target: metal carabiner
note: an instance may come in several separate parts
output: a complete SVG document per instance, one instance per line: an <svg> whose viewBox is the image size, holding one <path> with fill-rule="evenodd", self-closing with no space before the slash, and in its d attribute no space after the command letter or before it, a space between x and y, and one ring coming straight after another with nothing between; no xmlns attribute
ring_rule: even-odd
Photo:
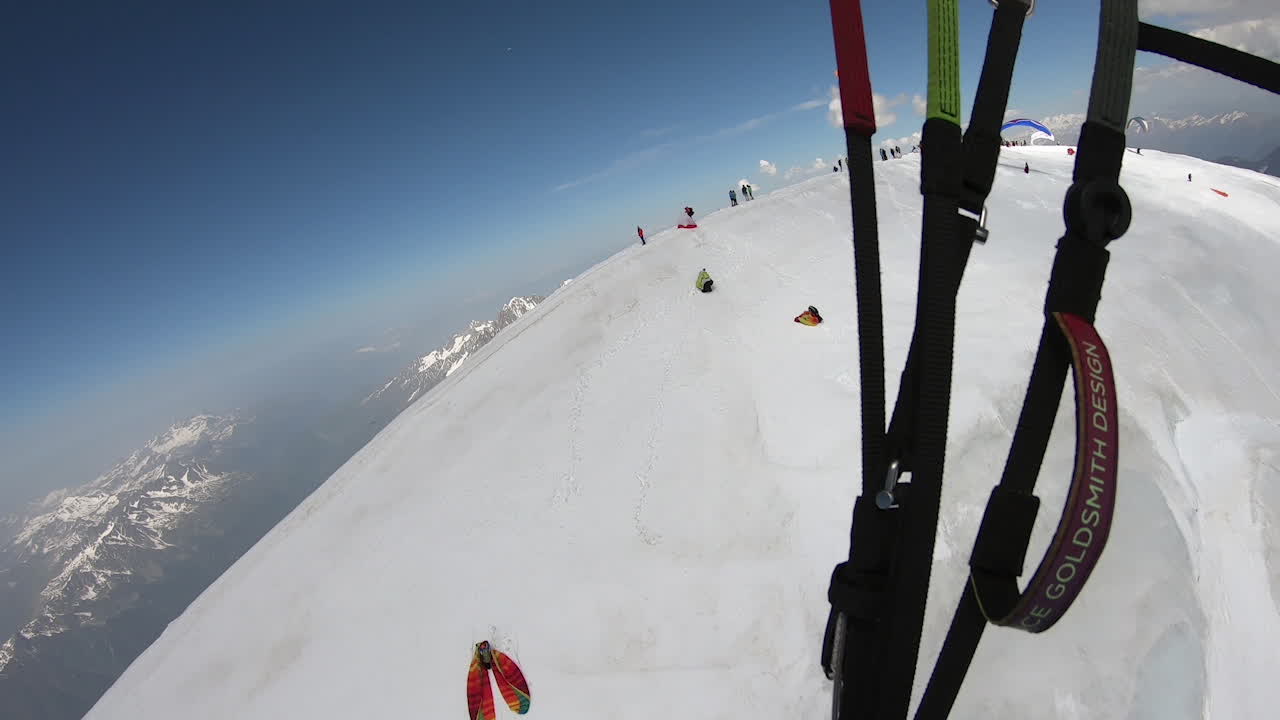
<svg viewBox="0 0 1280 720"><path fill-rule="evenodd" d="M878 508L882 510L892 509L897 507L894 491L901 475L900 464L899 460L892 460L889 465L883 489L876 494L876 503Z"/></svg>

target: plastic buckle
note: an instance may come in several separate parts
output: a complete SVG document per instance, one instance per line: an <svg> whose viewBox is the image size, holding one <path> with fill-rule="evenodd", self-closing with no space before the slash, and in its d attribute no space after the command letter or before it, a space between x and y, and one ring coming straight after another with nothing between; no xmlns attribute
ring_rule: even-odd
<svg viewBox="0 0 1280 720"><path fill-rule="evenodd" d="M1123 188L1112 179L1100 178L1083 183L1074 183L1069 187L1063 207L1063 217L1068 230L1074 229L1098 247L1105 247L1110 242L1120 237L1128 230L1132 217L1131 204Z"/></svg>
<svg viewBox="0 0 1280 720"><path fill-rule="evenodd" d="M1009 0L1015 2L1024 2L1027 6L1026 17L1031 17L1035 8L1035 0ZM989 0L989 2L994 8L998 8L999 4L999 0Z"/></svg>
<svg viewBox="0 0 1280 720"><path fill-rule="evenodd" d="M885 481L884 488L876 494L876 504L879 509L884 510L893 509L898 507L894 492L901 476L900 463L897 459L890 462Z"/></svg>

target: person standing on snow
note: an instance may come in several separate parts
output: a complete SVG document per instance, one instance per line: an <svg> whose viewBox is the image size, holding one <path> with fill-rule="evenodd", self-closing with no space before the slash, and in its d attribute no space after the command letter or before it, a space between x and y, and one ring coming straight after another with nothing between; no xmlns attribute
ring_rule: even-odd
<svg viewBox="0 0 1280 720"><path fill-rule="evenodd" d="M1024 172L1025 174L1029 174L1029 164L1028 162L1024 162Z"/></svg>
<svg viewBox="0 0 1280 720"><path fill-rule="evenodd" d="M886 150L882 147L881 149L880 147L880 152L882 159L882 161L887 161L888 157L887 156Z"/></svg>
<svg viewBox="0 0 1280 720"><path fill-rule="evenodd" d="M750 200L754 200L753 190L752 185L748 184L744 187L746 187L747 199Z"/></svg>
<svg viewBox="0 0 1280 720"><path fill-rule="evenodd" d="M641 227L637 226L637 233L641 241L642 245L646 244L644 232Z"/></svg>
<svg viewBox="0 0 1280 720"><path fill-rule="evenodd" d="M738 203L737 204L737 199L735 191L731 189L729 192L729 198L731 202L731 207L736 207Z"/></svg>

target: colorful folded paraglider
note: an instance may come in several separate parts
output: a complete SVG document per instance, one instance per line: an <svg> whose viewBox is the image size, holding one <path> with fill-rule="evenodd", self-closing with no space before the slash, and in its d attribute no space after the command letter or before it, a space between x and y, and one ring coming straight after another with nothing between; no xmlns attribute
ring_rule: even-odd
<svg viewBox="0 0 1280 720"><path fill-rule="evenodd" d="M823 320L816 307L810 305L806 311L794 318L794 321L809 326L815 326L823 322Z"/></svg>
<svg viewBox="0 0 1280 720"><path fill-rule="evenodd" d="M488 641L482 641L475 646L467 678L467 700L471 720L494 720L496 713L489 677L491 670L502 697L513 713L520 714L528 713L531 702L529 687L518 665L507 655L491 647Z"/></svg>

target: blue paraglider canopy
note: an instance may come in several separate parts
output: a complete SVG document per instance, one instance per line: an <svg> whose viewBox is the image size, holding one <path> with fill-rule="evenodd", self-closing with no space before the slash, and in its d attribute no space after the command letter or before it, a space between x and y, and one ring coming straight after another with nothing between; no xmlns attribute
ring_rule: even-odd
<svg viewBox="0 0 1280 720"><path fill-rule="evenodd" d="M1057 142L1051 130L1041 123L1030 119L1022 118L1006 121L1001 128L1001 133L1010 128L1025 127L1032 130L1031 139L1033 142L1037 139L1042 138Z"/></svg>

